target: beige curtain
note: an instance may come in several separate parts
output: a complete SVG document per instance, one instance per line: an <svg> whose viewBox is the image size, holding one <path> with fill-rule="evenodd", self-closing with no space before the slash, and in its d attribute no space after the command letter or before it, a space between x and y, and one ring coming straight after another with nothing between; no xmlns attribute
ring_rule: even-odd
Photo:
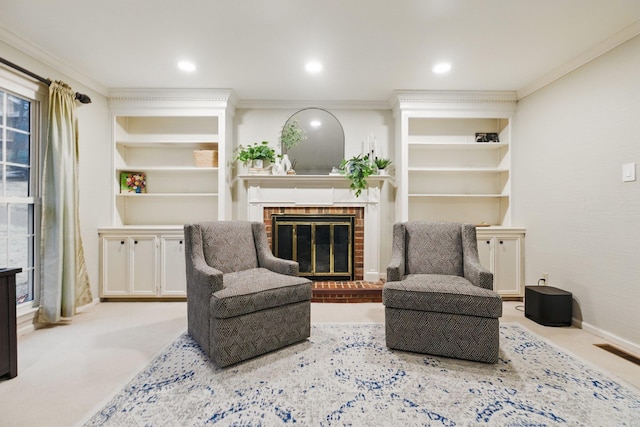
<svg viewBox="0 0 640 427"><path fill-rule="evenodd" d="M80 233L78 209L78 137L75 110L75 92L63 82L57 81L50 84L49 95L49 119L44 164L42 196L42 230L41 234L42 266L39 319L39 323L57 323L63 318L73 317L77 307L89 303L92 299Z"/></svg>

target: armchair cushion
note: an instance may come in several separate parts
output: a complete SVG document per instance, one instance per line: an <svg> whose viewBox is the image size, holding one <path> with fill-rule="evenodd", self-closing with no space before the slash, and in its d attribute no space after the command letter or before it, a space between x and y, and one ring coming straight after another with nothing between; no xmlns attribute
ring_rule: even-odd
<svg viewBox="0 0 640 427"><path fill-rule="evenodd" d="M500 317L502 313L502 301L499 295L491 290L472 285L467 279L457 276L430 274L413 274L405 276L405 280L398 282L387 282L383 289L383 302L385 306L400 309L456 314L464 313L465 315L492 318Z"/></svg>
<svg viewBox="0 0 640 427"><path fill-rule="evenodd" d="M228 318L267 309L310 300L311 296L311 289L308 279L295 276L287 276L262 268L258 268L225 274L224 279L225 288L214 293L211 299L212 313L217 318Z"/></svg>

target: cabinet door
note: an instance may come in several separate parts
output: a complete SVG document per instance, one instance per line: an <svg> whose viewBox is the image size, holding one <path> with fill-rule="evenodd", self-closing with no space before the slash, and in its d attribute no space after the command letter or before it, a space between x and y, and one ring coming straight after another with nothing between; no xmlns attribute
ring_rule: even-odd
<svg viewBox="0 0 640 427"><path fill-rule="evenodd" d="M160 292L162 296L186 297L186 276L185 265L184 240L183 236L161 236L161 285Z"/></svg>
<svg viewBox="0 0 640 427"><path fill-rule="evenodd" d="M493 251L492 238L478 238L478 249L479 259L482 266L489 270L493 272L494 271L493 260Z"/></svg>
<svg viewBox="0 0 640 427"><path fill-rule="evenodd" d="M521 270L520 247L521 238L516 237L496 237L494 241L494 261L495 265L494 274L494 290L501 295L508 296L520 296L522 291L521 286Z"/></svg>
<svg viewBox="0 0 640 427"><path fill-rule="evenodd" d="M157 244L157 240L155 236L134 236L130 238L131 248L131 296L156 296L157 290L157 253L156 248Z"/></svg>
<svg viewBox="0 0 640 427"><path fill-rule="evenodd" d="M103 297L128 295L130 291L129 286L129 244L128 237L118 236L103 236L102 241L101 295Z"/></svg>

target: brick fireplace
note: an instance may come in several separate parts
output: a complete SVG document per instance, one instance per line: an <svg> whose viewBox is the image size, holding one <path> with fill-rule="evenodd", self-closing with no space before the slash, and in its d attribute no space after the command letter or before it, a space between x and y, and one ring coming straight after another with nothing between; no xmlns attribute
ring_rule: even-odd
<svg viewBox="0 0 640 427"><path fill-rule="evenodd" d="M325 215L329 216L340 215L354 215L355 219L354 224L353 256L354 262L354 270L353 272L354 280L363 280L364 274L364 244L365 240L364 231L364 207L335 207L331 206L327 207L294 207L281 206L279 207L265 207L263 210L263 220L266 226L269 244L272 245L272 216L284 214L291 215L315 215L320 216Z"/></svg>

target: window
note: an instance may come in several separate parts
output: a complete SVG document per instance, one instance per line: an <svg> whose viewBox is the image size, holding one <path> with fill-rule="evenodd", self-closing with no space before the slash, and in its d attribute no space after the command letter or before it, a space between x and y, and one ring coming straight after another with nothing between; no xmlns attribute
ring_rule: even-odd
<svg viewBox="0 0 640 427"><path fill-rule="evenodd" d="M40 145L37 137L39 133L39 110L40 102L5 89L5 83L0 75L0 268L22 268L22 272L16 276L16 304L37 302L37 288L39 276L39 245L39 213L36 208L39 204L37 180L39 176L38 166Z"/></svg>

